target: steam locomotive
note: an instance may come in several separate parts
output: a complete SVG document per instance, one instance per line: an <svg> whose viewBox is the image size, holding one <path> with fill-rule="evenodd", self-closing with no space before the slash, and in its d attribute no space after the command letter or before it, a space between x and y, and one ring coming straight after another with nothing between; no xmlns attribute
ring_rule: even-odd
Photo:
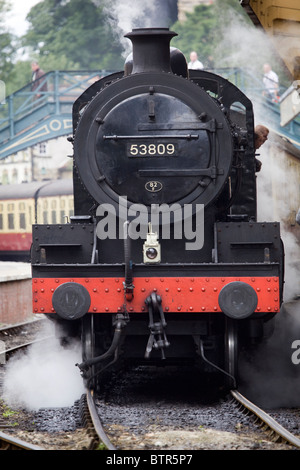
<svg viewBox="0 0 300 470"><path fill-rule="evenodd" d="M125 36L132 42L132 52L126 61L124 70L102 78L87 89L73 104L73 159L74 215L67 224L33 224L32 267L34 313L43 313L63 327L64 336L80 336L82 346L82 362L78 366L88 383L94 385L103 371L118 363L177 364L193 364L207 371L218 370L231 387L237 384L239 352L263 339L268 322L279 312L282 300L284 276L283 250L279 223L257 222L256 197L256 169L254 139L254 116L251 102L237 87L222 77L207 71L188 71L185 57L179 50L170 46L170 41L177 34L166 28L144 28L133 30Z"/></svg>

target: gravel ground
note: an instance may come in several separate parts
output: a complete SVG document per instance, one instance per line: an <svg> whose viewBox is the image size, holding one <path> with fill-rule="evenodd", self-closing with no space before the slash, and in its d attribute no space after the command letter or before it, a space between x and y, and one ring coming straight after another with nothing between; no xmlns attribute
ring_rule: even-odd
<svg viewBox="0 0 300 470"><path fill-rule="evenodd" d="M112 381L107 382L98 401L98 405L103 421L112 441L116 447L129 450L291 450L289 446L269 441L264 432L260 430L244 415L231 405L224 393L218 386L205 381L186 371L181 373L162 370L155 371L138 368L133 372L123 372L113 376ZM78 428L78 419L76 407L66 407L59 409L42 409L37 412L32 412L17 407L9 407L0 397L0 431L11 433L21 439L50 450L85 450L90 448L91 440L82 429ZM293 409L282 423L284 425L293 420L294 412ZM299 434L299 429L297 423L291 431ZM17 340L12 338L13 343Z"/></svg>

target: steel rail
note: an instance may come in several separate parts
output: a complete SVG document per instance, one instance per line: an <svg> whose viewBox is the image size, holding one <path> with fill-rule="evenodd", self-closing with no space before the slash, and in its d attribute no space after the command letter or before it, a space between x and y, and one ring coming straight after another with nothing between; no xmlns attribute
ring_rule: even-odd
<svg viewBox="0 0 300 470"><path fill-rule="evenodd" d="M99 416L97 411L92 390L87 390L86 392L87 404L90 416L95 430L98 436L101 441L106 447L109 450L116 450L115 446L112 444L105 432L103 427Z"/></svg>
<svg viewBox="0 0 300 470"><path fill-rule="evenodd" d="M239 392L235 390L231 390L231 394L235 400L248 410L255 415L272 430L275 434L279 436L286 442L300 449L300 439L292 434L282 426L273 418L269 414L265 412L246 398Z"/></svg>
<svg viewBox="0 0 300 470"><path fill-rule="evenodd" d="M26 450L46 450L40 447L21 440L17 438L7 434L0 432L0 450L21 450L19 449Z"/></svg>

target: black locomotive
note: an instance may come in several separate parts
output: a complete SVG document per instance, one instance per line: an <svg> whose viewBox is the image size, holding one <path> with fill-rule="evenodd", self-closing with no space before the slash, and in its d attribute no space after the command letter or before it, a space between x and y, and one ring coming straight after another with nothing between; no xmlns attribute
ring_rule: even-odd
<svg viewBox="0 0 300 470"><path fill-rule="evenodd" d="M184 56L178 49L170 47L170 42L175 33L166 28L136 29L125 36L132 41L133 51L126 61L124 71L107 76L96 82L79 97L73 106L74 190L74 217L64 225L34 225L32 253L33 299L34 313L44 313L65 327L68 335L81 334L83 360L79 366L85 377L93 383L98 374L118 361L158 364L190 363L225 372L224 376L236 382L239 349L248 347L264 336L264 326L281 308L283 285L283 252L279 223L259 223L256 216L256 168L254 142L254 120L251 102L238 88L220 76L204 71L189 71Z"/></svg>

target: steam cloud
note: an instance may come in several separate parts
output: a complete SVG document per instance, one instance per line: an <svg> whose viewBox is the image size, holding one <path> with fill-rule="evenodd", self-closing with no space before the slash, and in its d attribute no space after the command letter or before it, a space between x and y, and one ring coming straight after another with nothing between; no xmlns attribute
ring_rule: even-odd
<svg viewBox="0 0 300 470"><path fill-rule="evenodd" d="M3 389L3 399L11 406L22 406L26 409L31 410L36 410L46 407L59 407L72 406L75 400L79 399L84 390L83 382L79 371L75 366L76 362L81 362L81 354L80 345L75 343L69 347L62 347L58 339L53 337L48 341L38 342L31 346L28 352L13 358L8 362ZM44 327L44 331L39 333L38 339L52 334L54 327L50 321L45 320Z"/></svg>
<svg viewBox="0 0 300 470"><path fill-rule="evenodd" d="M108 0L105 9L109 22L118 37L119 41L122 45L124 49L124 57L127 57L131 50L131 42L122 36L135 28L168 27L171 25L171 17L170 10L173 3L174 6L174 0L151 0L151 2L142 0Z"/></svg>

